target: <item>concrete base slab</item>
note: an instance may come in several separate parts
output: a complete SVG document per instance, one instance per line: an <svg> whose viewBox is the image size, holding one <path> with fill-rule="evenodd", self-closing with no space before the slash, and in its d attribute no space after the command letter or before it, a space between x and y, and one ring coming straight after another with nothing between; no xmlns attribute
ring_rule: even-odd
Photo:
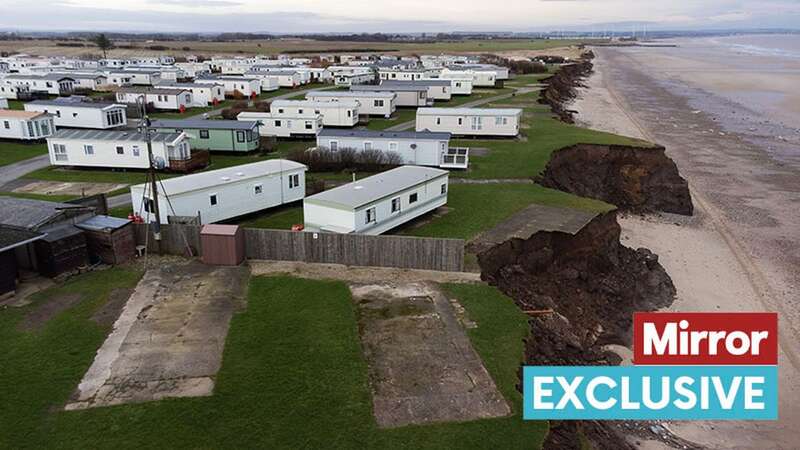
<svg viewBox="0 0 800 450"><path fill-rule="evenodd" d="M197 261L171 260L146 273L125 305L110 334L100 349L66 409L74 409L158 400L169 397L188 397L212 395L214 384L214 377L219 369L230 319L233 313L243 305L248 269L243 267L216 267L203 265Z"/></svg>
<svg viewBox="0 0 800 450"><path fill-rule="evenodd" d="M380 427L396 427L414 424L454 421L464 421L509 415L511 411L464 332L451 302L432 283L417 283L352 285L351 290L358 307L360 337L369 369L375 418Z"/></svg>
<svg viewBox="0 0 800 450"><path fill-rule="evenodd" d="M25 193L47 195L74 195L78 196L82 195L89 196L103 193L107 193L126 188L129 184L111 183L73 182L41 181L37 180L24 180L19 180L19 185L14 187L12 191L16 193Z"/></svg>

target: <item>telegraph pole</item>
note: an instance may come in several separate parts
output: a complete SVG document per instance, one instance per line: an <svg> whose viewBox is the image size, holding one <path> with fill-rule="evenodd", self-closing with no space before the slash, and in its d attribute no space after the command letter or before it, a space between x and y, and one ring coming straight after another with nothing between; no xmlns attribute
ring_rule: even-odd
<svg viewBox="0 0 800 450"><path fill-rule="evenodd" d="M146 97L143 95L138 98L141 102L141 110L140 131L144 136L146 142L149 166L148 173L148 181L151 185L151 190L153 211L150 213L155 215L156 219L153 226L154 230L154 238L156 242L156 253L160 255L160 243L161 239L160 226L160 213L158 193L156 173L155 163L153 155L150 131L150 122L146 110Z"/></svg>

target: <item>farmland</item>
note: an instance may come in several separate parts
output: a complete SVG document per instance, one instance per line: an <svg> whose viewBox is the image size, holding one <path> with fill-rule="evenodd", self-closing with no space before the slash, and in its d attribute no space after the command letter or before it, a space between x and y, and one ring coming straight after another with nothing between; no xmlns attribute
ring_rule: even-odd
<svg viewBox="0 0 800 450"><path fill-rule="evenodd" d="M575 40L513 39L503 39L448 41L427 43L322 41L294 38L284 38L268 40L219 41L161 41L137 42L115 41L117 48L108 52L109 57L127 57L158 54L167 54L178 56L189 54L272 54L285 53L300 54L344 52L376 52L402 54L451 52L456 53L472 53L547 50L572 46L584 42ZM42 40L0 41L0 51L14 51L32 54L74 56L100 53L93 45L87 42L85 47L68 47L58 46L59 41L43 39Z"/></svg>

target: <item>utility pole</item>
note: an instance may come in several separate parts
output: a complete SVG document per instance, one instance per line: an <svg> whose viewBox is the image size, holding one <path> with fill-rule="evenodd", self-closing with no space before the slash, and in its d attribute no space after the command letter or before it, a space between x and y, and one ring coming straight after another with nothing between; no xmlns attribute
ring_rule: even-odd
<svg viewBox="0 0 800 450"><path fill-rule="evenodd" d="M149 164L148 175L148 181L151 185L152 204L153 208L150 214L154 214L156 219L153 225L154 231L154 237L156 244L156 253L160 255L161 251L160 243L161 239L160 226L160 212L155 164L153 155L150 131L150 122L146 110L146 97L143 95L137 100L141 102L141 109L140 132L144 135L147 147L148 160Z"/></svg>

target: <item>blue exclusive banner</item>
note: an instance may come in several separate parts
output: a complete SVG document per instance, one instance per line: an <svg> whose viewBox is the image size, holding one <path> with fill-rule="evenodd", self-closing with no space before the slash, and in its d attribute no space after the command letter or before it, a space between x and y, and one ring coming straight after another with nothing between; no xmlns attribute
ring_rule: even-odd
<svg viewBox="0 0 800 450"><path fill-rule="evenodd" d="M776 366L526 366L523 370L523 400L524 420L547 420L593 419L604 420L632 419L651 420L663 419L680 420L776 420L778 415L777 398L778 383Z"/></svg>

